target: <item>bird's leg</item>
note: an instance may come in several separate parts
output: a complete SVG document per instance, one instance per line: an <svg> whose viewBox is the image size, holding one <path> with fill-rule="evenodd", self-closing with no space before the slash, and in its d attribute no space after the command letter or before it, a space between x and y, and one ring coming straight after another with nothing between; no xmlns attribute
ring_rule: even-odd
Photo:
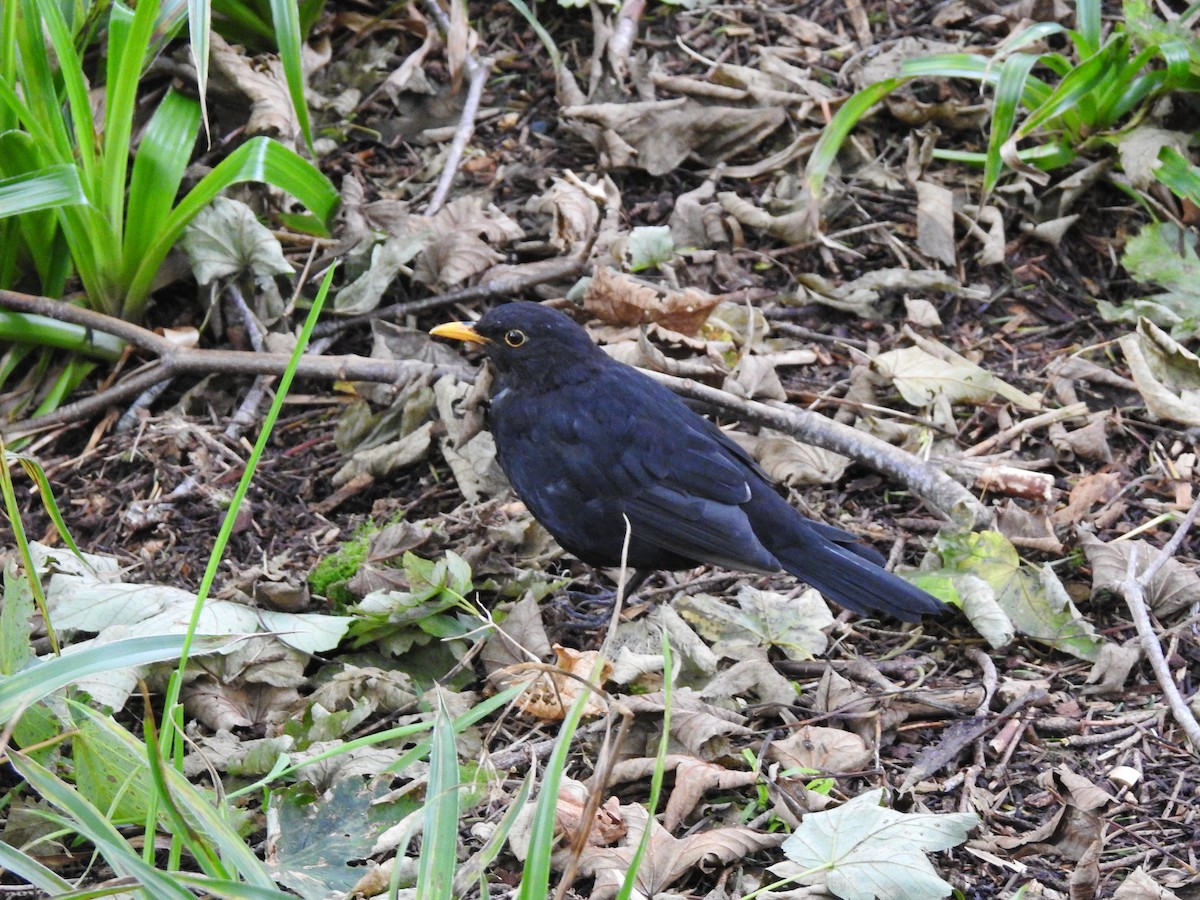
<svg viewBox="0 0 1200 900"><path fill-rule="evenodd" d="M584 629L592 629L604 626L611 620L613 606L620 591L623 603L627 603L641 585L653 574L653 570L634 570L628 573L623 585L617 589L602 589L590 591L568 590L554 603L565 611L568 627Z"/></svg>

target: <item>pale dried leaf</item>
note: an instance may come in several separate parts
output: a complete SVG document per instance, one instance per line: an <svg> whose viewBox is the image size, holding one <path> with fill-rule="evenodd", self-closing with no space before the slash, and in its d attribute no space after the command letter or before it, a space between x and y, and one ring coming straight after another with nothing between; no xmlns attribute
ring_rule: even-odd
<svg viewBox="0 0 1200 900"><path fill-rule="evenodd" d="M798 769L808 773L835 773L856 771L868 767L873 757L873 750L858 736L840 729L805 725L797 729L788 737L771 743L768 750L769 758L783 766L785 770Z"/></svg>
<svg viewBox="0 0 1200 900"><path fill-rule="evenodd" d="M1124 596L1123 585L1127 575L1130 554L1137 553L1136 574L1142 574L1160 550L1141 539L1106 543L1085 532L1079 534L1080 544L1093 570L1092 597L1096 598L1106 594ZM1173 557L1163 565L1145 588L1145 600L1158 615L1166 616L1200 602L1200 575Z"/></svg>
<svg viewBox="0 0 1200 900"><path fill-rule="evenodd" d="M569 106L560 111L566 124L591 143L601 155L608 168L635 167L655 176L666 174L693 156L706 165L713 165L756 147L787 119L783 108L747 109L702 104L689 98L678 98L673 100Z"/></svg>
<svg viewBox="0 0 1200 900"><path fill-rule="evenodd" d="M747 652L776 646L792 659L809 659L823 652L827 645L827 637L822 630L833 623L833 617L818 592L809 589L796 598L743 585L736 596L736 607L720 598L705 594L681 597L672 603L686 620L692 623L696 630L714 643L714 651L732 658L744 657Z"/></svg>
<svg viewBox="0 0 1200 900"><path fill-rule="evenodd" d="M917 247L925 256L949 266L955 265L957 256L954 234L954 196L952 191L942 186L926 181L918 181L916 185L917 193Z"/></svg>

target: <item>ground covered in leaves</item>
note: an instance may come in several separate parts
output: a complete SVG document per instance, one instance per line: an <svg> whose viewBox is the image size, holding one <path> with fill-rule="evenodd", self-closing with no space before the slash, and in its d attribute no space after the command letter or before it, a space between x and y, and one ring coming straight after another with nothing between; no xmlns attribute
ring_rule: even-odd
<svg viewBox="0 0 1200 900"><path fill-rule="evenodd" d="M1014 172L981 204L979 171L935 158L934 148L980 149L987 120L972 84L912 82L852 134L820 206L804 192L803 165L831 111L849 93L942 46L990 48L1034 21L1071 20L1056 4L764 4L653 7L636 20L631 50L614 9L539 9L560 62L508 3L473 6L442 35L421 7L379 18L333 3L315 38L328 57L310 75L324 168L344 194L338 231L328 240L291 236L279 246L291 272L341 262L320 349L404 362L396 384L302 382L295 388L237 523L202 630L263 633L235 653L201 659L184 697L191 717L190 773L240 783L268 770L282 749L300 761L354 738L428 716L436 681L457 716L500 687L530 679L529 692L461 733L460 761L477 771L462 822L462 860L471 861L530 771L549 758L562 717L602 647L609 664L572 751L560 800L561 872L572 854L577 896L611 897L647 824L646 801L671 683L666 787L638 884L644 895L736 896L832 858L816 822L862 831L856 851L830 866L866 895L904 867L906 897L942 896L940 878L968 897L1052 896L1200 897L1196 811L1200 768L1143 654L1123 592L1132 547L1144 568L1196 498L1196 335L1120 314L1155 291L1122 258L1149 219L1122 179L1082 158L1043 185ZM965 606L914 627L838 614L794 581L707 570L657 576L625 606L618 624L596 624L593 575L562 553L505 488L478 405L487 385L473 357L425 335L428 328L516 296L558 302L620 359L724 390L729 401L715 412L807 514L862 535L924 586ZM202 381L176 384L118 431L115 414L55 430L34 442L78 544L108 561L108 592L64 555L40 506L30 501L27 527L51 546L60 634L166 630L188 609L256 428L229 424L252 385L218 370ZM367 860L414 859L416 850L386 829L421 799L420 768L399 740L346 753L296 773L267 835L281 883L311 898L351 888ZM203 346L239 346L256 327L286 338L295 325L288 278L255 263L211 279L198 303L187 280L161 293L150 316L165 327L202 326ZM1186 698L1195 690L1198 531L1191 532L1144 594L1169 669ZM878 474L866 449L850 459L763 425L755 403L814 411L906 450L900 473ZM488 72L473 133L445 203L429 204L477 67ZM273 209L247 191L188 237L193 269L214 256L248 211ZM519 880L530 826L520 823L488 871L493 891ZM217 86L215 135L245 124L235 77ZM949 508L924 488L927 466L964 484L976 504ZM121 710L132 686L95 683L92 696ZM814 828L784 851L779 844L808 820Z"/></svg>

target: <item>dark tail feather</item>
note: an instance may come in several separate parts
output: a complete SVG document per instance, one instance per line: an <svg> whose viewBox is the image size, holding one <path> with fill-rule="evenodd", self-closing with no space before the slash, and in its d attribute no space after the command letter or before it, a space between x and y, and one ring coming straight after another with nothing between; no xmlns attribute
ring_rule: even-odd
<svg viewBox="0 0 1200 900"><path fill-rule="evenodd" d="M875 553L863 554L857 549L866 546L856 542L849 544L834 543L814 534L809 542L801 542L776 555L787 571L818 590L828 599L859 614L866 614L870 611L883 612L903 621L918 622L923 615L943 613L947 608L942 602L874 562Z"/></svg>
<svg viewBox="0 0 1200 900"><path fill-rule="evenodd" d="M885 557L843 530L804 518L773 492L771 498L755 497L756 533L786 571L817 589L828 599L859 614L866 614L870 611L883 612L903 621L918 622L922 615L944 613L946 605L931 595L883 568Z"/></svg>

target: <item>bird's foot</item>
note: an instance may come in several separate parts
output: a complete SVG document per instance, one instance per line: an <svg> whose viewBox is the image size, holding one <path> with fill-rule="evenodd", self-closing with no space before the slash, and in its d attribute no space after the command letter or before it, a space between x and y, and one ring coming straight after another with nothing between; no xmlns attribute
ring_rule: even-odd
<svg viewBox="0 0 1200 900"><path fill-rule="evenodd" d="M551 604L563 613L565 620L563 625L568 628L578 630L592 630L606 626L610 623L617 592L608 590L594 591L585 591L568 589L554 599Z"/></svg>

